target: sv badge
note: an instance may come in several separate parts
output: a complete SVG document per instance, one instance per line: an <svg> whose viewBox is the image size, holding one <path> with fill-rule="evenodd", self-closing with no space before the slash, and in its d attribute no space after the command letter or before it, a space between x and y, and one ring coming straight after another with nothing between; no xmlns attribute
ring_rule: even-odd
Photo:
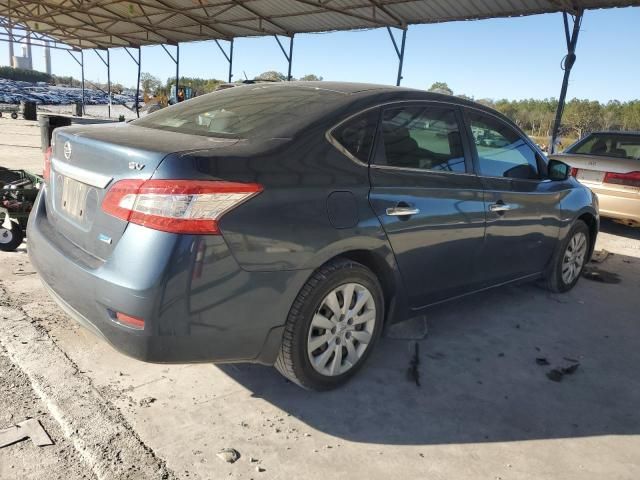
<svg viewBox="0 0 640 480"><path fill-rule="evenodd" d="M145 166L144 164L132 161L128 163L128 168L132 170L138 170L138 171L142 170Z"/></svg>

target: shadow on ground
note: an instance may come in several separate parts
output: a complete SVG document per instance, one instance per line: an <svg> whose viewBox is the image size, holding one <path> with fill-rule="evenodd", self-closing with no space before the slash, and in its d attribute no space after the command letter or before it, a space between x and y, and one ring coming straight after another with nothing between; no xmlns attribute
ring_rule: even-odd
<svg viewBox="0 0 640 480"><path fill-rule="evenodd" d="M601 218L600 230L601 232L610 234L630 239L640 240L640 227L631 227L617 223L609 219Z"/></svg>
<svg viewBox="0 0 640 480"><path fill-rule="evenodd" d="M534 285L513 286L483 293L429 311L429 337L420 342L420 388L409 379L407 373L413 351L413 342L382 338L365 369L344 388L328 393L307 392L283 380L274 369L253 365L226 365L219 368L251 391L318 430L351 441L387 444L437 444L526 440L603 435L640 435L640 374L640 319L640 259L612 254L600 268L616 272L622 281L617 284L606 284L583 279L572 292L562 295L551 294ZM557 382L547 379L546 373L554 367L567 366L577 361L581 364L577 371ZM549 366L537 365L536 358L548 359Z"/></svg>

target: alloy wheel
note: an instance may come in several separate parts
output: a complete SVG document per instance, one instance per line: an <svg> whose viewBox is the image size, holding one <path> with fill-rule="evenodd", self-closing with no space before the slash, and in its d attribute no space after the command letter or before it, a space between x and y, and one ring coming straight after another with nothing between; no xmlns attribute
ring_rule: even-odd
<svg viewBox="0 0 640 480"><path fill-rule="evenodd" d="M571 284L577 277L580 273L582 269L586 255L587 247L587 240L586 235L582 232L577 232L570 240L565 251L562 264L562 279L565 284Z"/></svg>
<svg viewBox="0 0 640 480"><path fill-rule="evenodd" d="M357 283L348 283L337 287L327 294L320 304L312 319L308 335L307 350L308 356L312 366L319 373L326 376L335 376L343 374L350 370L364 354L372 340L376 321L376 310L374 298L370 291L362 285Z"/></svg>

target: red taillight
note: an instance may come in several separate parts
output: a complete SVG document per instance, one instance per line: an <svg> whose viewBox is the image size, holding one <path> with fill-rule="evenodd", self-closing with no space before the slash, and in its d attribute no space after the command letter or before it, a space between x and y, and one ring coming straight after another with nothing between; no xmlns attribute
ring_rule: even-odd
<svg viewBox="0 0 640 480"><path fill-rule="evenodd" d="M623 185L629 186L640 187L640 171L635 171L633 172L626 173L624 174L620 173L606 172L603 182L605 183Z"/></svg>
<svg viewBox="0 0 640 480"><path fill-rule="evenodd" d="M263 190L260 184L219 181L165 180L122 180L117 182L109 189L102 203L102 209L106 213L126 221L158 230L176 233L199 234L219 234L218 222L222 215Z"/></svg>
<svg viewBox="0 0 640 480"><path fill-rule="evenodd" d="M52 147L50 145L46 150L44 156L43 177L46 183L49 183L50 178L51 164Z"/></svg>
<svg viewBox="0 0 640 480"><path fill-rule="evenodd" d="M143 319L125 314L121 312L115 312L115 317L118 322L126 326L140 330L144 330L144 325L145 323Z"/></svg>
<svg viewBox="0 0 640 480"><path fill-rule="evenodd" d="M572 177L576 177L578 172L578 169L576 168L571 168L570 174Z"/></svg>

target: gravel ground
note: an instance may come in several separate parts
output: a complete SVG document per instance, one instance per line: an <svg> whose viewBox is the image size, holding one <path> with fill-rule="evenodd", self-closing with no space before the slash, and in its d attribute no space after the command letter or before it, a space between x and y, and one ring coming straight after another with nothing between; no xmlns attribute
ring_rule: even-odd
<svg viewBox="0 0 640 480"><path fill-rule="evenodd" d="M4 480L49 479L71 480L95 478L71 443L64 435L58 423L51 417L47 408L33 390L30 380L20 368L12 362L4 348L0 344L0 429L8 428L30 418L38 419L54 442L52 446L37 447L29 439L0 449L0 478Z"/></svg>

